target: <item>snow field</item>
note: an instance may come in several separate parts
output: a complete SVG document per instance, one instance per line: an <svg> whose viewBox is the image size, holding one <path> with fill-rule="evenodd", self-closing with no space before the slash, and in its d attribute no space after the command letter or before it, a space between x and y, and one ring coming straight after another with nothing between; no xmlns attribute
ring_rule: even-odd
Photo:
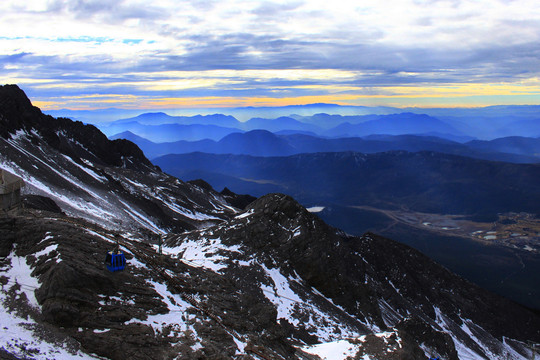
<svg viewBox="0 0 540 360"><path fill-rule="evenodd" d="M366 340L366 336L364 335L359 337L335 341L309 346L305 346L301 348L306 353L318 356L324 360L344 360L348 358L353 358L360 350ZM387 339L391 336L398 333L392 332L375 333L374 335L383 339L388 344ZM387 351L392 352L401 347L401 339L397 337L396 342L398 343L398 347L389 347ZM375 357L366 354L361 358L367 360L376 360Z"/></svg>
<svg viewBox="0 0 540 360"><path fill-rule="evenodd" d="M302 325L312 334L318 337L319 341L331 341L348 337L354 337L359 336L357 332L344 325L341 321L330 314L323 311L308 299L304 300L299 297L296 292L292 289L290 283L295 282L300 285L301 280L296 273L293 279L284 276L278 268L269 269L264 265L257 263L264 271L273 284L272 286L261 284L260 287L266 297L276 308L278 312L277 319L284 318L290 323L296 326ZM314 289L310 289L325 300L330 301ZM297 317L308 318L308 320L301 323Z"/></svg>
<svg viewBox="0 0 540 360"><path fill-rule="evenodd" d="M472 360L485 359L485 358L464 344L454 333L450 331L451 325L448 324L453 320L448 319L436 305L434 309L436 316L436 321L439 326L452 337L452 339L460 360ZM469 319L461 319L462 323L460 327L463 332L471 338L483 351L490 359L501 359L501 357L493 354L483 341L478 338L471 329L471 326L475 324ZM527 360L527 358L515 352L510 346L503 344L505 347L505 360Z"/></svg>
<svg viewBox="0 0 540 360"><path fill-rule="evenodd" d="M0 269L0 276L8 277L8 283L2 286L0 293L0 347L20 358L28 359L43 360L58 359L56 360L79 359L85 360L100 359L78 351L69 350L65 344L56 343L52 344L43 340L34 332L33 328L39 327L32 318L27 315L23 315L9 307L10 297L8 291L18 284L21 289L16 291L16 302L21 305L23 295L28 300L28 304L38 312L40 308L34 294L35 289L39 288L39 281L31 275L32 269L26 262L26 258L16 256L12 253L4 260L8 265ZM45 254L45 250L51 250L57 245L52 245L41 251Z"/></svg>
<svg viewBox="0 0 540 360"><path fill-rule="evenodd" d="M230 247L222 244L219 238L213 239L190 240L182 242L178 247L163 247L163 251L165 254L177 256L180 260L184 261L193 266L206 268L215 272L219 272L228 266L222 262L228 259L224 254L228 252L240 252L240 247L236 246Z"/></svg>

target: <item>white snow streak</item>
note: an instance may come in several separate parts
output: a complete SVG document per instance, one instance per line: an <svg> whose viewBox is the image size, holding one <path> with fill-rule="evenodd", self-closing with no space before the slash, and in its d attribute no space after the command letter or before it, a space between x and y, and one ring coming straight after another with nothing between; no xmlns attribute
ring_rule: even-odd
<svg viewBox="0 0 540 360"><path fill-rule="evenodd" d="M170 255L174 255L178 256L180 260L185 261L190 265L198 267L202 267L218 272L228 266L222 262L228 259L228 258L222 254L227 252L240 252L240 246L235 246L229 247L222 244L220 238L214 239L189 240L182 242L178 247L163 247L163 252ZM223 253L218 255L218 252Z"/></svg>
<svg viewBox="0 0 540 360"><path fill-rule="evenodd" d="M6 260L9 268L0 269L0 275L8 277L8 284L3 286L0 291L0 346L9 353L21 358L31 358L37 360L62 359L81 359L86 360L99 359L78 351L74 352L67 349L65 344L57 343L52 344L43 340L35 334L32 328L37 325L34 320L27 316L22 315L6 306L10 300L7 291L18 283L21 289L16 292L16 301L20 306L23 302L21 295L24 293L29 304L37 310L40 309L33 291L39 287L37 279L30 275L32 270L27 264L25 258L16 256L12 252Z"/></svg>

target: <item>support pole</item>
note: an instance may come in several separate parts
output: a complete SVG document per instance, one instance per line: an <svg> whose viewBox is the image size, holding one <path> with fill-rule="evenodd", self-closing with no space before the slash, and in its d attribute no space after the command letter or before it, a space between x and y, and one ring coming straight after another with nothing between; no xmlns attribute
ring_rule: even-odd
<svg viewBox="0 0 540 360"><path fill-rule="evenodd" d="M536 355L538 352L538 345L540 345L531 341L528 341L528 347L530 348L531 352L531 360L536 360Z"/></svg>

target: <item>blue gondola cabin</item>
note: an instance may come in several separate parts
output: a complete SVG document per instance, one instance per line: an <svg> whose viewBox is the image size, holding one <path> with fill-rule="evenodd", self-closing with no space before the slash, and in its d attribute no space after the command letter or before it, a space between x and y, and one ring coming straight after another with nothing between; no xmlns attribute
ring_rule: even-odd
<svg viewBox="0 0 540 360"><path fill-rule="evenodd" d="M107 267L108 270L112 272L120 271L124 270L126 264L126 260L123 252L121 251L116 251L112 250L114 251L108 251L106 256L105 263Z"/></svg>

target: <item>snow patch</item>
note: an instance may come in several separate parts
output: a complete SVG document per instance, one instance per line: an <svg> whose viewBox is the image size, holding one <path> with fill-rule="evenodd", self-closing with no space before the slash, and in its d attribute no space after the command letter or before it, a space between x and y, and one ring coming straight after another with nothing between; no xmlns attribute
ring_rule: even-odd
<svg viewBox="0 0 540 360"><path fill-rule="evenodd" d="M21 285L21 290L26 296L31 306L38 308L39 304L33 291L39 287L39 283L37 279L31 275L32 270L26 261L26 257L20 257L16 256L12 253L5 259L10 263L10 267L4 274L4 276L8 277L10 284L17 284Z"/></svg>
<svg viewBox="0 0 540 360"><path fill-rule="evenodd" d="M0 342L1 348L19 358L24 359L30 358L38 360L57 359L81 359L86 360L99 359L78 351L69 350L67 345L62 343L49 343L37 336L33 329L38 326L33 319L28 316L24 316L11 309L7 304L12 300L8 294L8 290L14 291L13 286L20 285L20 289L16 293L18 303L23 292L31 306L38 310L40 309L33 291L39 287L38 280L31 275L32 270L26 262L26 258L17 256L10 254L5 260L4 268L0 269L0 275L8 277L8 283L0 288Z"/></svg>
<svg viewBox="0 0 540 360"><path fill-rule="evenodd" d="M58 246L58 244L54 244L48 246L44 249L34 254L35 257L38 258L42 256L47 255L53 251L56 251Z"/></svg>
<svg viewBox="0 0 540 360"><path fill-rule="evenodd" d="M252 215L254 212L254 210L252 209L248 211L236 216L235 218L238 219L242 219Z"/></svg>
<svg viewBox="0 0 540 360"><path fill-rule="evenodd" d="M315 345L302 347L301 350L309 354L318 356L324 360L344 360L350 358L354 358L357 353L362 349L363 345L366 341L368 335L363 335L358 337L323 343ZM402 341L396 332L389 331L372 334L382 339L387 345L386 353L390 353L394 352L402 347ZM374 360L378 358L373 355L364 354L361 359L370 360ZM395 343L391 343L387 340L392 336L396 336Z"/></svg>
<svg viewBox="0 0 540 360"><path fill-rule="evenodd" d="M21 129L19 129L13 134L11 134L11 139L17 141L21 139L21 138L26 136L27 134L25 130Z"/></svg>
<svg viewBox="0 0 540 360"><path fill-rule="evenodd" d="M348 340L339 340L337 341L324 343L307 347L302 348L303 351L309 354L314 355L319 357L323 360L344 360L348 358L353 358L358 351L358 345L352 343Z"/></svg>
<svg viewBox="0 0 540 360"><path fill-rule="evenodd" d="M185 321L184 315L187 309L193 307L181 298L179 294L172 293L168 290L166 285L155 281L147 280L145 281L160 295L161 299L166 305L168 309L168 313L162 314L148 315L146 320L133 319L126 323L142 323L151 326L156 331L162 332L165 326L169 327L172 325L178 325L174 327L178 332L187 330L188 326Z"/></svg>
<svg viewBox="0 0 540 360"><path fill-rule="evenodd" d="M70 163L76 166L83 171L98 181L103 182L103 183L107 181L107 178L103 176L98 174L92 170L81 165L77 163L70 157L66 155L62 154Z"/></svg>
<svg viewBox="0 0 540 360"><path fill-rule="evenodd" d="M166 254L178 256L178 258L192 266L198 267L202 267L218 272L228 266L222 262L228 259L225 255L229 252L241 252L239 246L234 246L230 247L221 243L221 239L217 238L213 239L188 240L176 247L163 247L162 251Z"/></svg>

